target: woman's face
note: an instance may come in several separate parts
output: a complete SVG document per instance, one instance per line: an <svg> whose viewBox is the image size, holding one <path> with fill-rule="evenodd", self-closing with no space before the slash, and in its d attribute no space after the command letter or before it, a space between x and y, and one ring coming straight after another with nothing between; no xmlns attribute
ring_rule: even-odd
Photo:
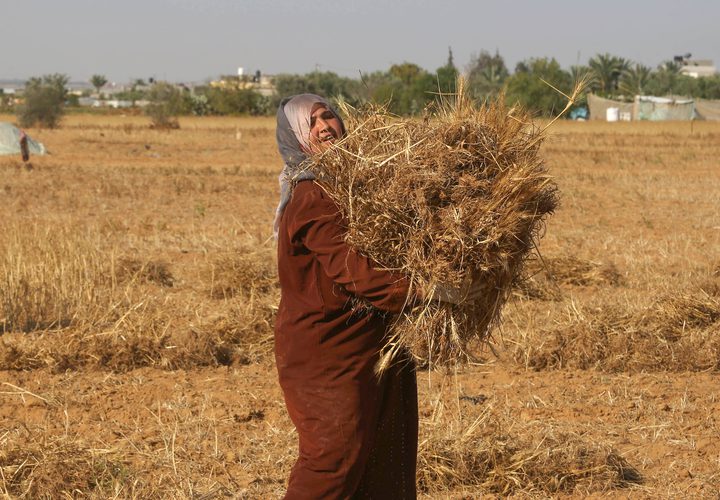
<svg viewBox="0 0 720 500"><path fill-rule="evenodd" d="M341 136L342 130L342 126L340 120L336 117L334 113L322 104L317 104L313 109L310 119L310 132L309 141L313 153L318 153L324 151Z"/></svg>

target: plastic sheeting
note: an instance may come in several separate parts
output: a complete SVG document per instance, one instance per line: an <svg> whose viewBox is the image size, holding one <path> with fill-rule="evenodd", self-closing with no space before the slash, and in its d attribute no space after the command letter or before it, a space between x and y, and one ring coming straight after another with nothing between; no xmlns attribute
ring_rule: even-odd
<svg viewBox="0 0 720 500"><path fill-rule="evenodd" d="M664 120L683 121L693 120L695 113L695 104L693 100L683 99L677 99L648 96L636 96L633 106L633 120L666 121Z"/></svg>
<svg viewBox="0 0 720 500"><path fill-rule="evenodd" d="M5 122L0 122L0 155L6 155L21 154L20 143L20 138L21 132L15 125ZM31 154L36 155L43 155L47 152L44 145L28 137L27 136L28 148Z"/></svg>
<svg viewBox="0 0 720 500"><path fill-rule="evenodd" d="M684 121L697 119L720 120L720 101L683 99L648 96L635 96L634 102L629 103L607 99L588 93L587 100L591 120L607 120L608 116L617 116L621 119L660 121L669 120ZM613 111L608 115L608 109L617 108L617 113Z"/></svg>
<svg viewBox="0 0 720 500"><path fill-rule="evenodd" d="M618 116L632 116L633 103L626 103L609 99L603 98L593 94L587 94L587 101L591 120L601 120L605 121L607 118L607 110L610 108L618 108Z"/></svg>

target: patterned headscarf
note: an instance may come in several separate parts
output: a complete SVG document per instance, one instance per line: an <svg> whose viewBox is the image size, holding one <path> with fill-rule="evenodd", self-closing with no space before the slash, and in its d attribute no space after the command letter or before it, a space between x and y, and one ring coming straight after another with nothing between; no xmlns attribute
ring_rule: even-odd
<svg viewBox="0 0 720 500"><path fill-rule="evenodd" d="M320 104L333 112L340 122L342 127L341 134L345 133L344 125L338 114L323 97L312 94L301 94L284 99L278 107L276 136L279 152L285 163L279 178L280 190L280 199L276 212L274 223L274 234L277 239L280 220L284 209L290 199L294 185L299 181L316 179L314 173L304 167L303 163L308 157L310 146L309 140L310 132L310 118L315 105Z"/></svg>

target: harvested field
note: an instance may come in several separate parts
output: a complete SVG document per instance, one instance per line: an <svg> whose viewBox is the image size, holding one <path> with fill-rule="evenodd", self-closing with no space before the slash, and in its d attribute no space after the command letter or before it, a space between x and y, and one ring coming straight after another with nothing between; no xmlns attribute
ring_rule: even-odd
<svg viewBox="0 0 720 500"><path fill-rule="evenodd" d="M279 498L295 454L295 435L285 412L272 361L272 328L278 297L271 230L280 161L274 147L274 123L271 119L207 118L183 119L179 131L151 131L142 117L68 117L61 130L29 130L53 152L24 168L16 158L0 158L0 458L0 495L11 498ZM491 349L478 353L485 362L448 372L420 372L421 443L418 482L422 498L522 497L716 498L720 489L720 171L720 125L709 123L556 123L542 149L563 197L540 245L542 259L531 263L524 283L514 291Z"/></svg>

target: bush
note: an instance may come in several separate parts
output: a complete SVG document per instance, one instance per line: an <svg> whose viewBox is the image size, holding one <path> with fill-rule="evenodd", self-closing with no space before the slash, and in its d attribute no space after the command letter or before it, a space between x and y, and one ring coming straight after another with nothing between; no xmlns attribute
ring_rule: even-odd
<svg viewBox="0 0 720 500"><path fill-rule="evenodd" d="M65 87L69 80L65 74L51 74L40 77L33 77L27 82L24 93L24 103L18 107L18 119L21 127L30 127L37 124L49 128L57 128L64 113L64 107L67 91Z"/></svg>
<svg viewBox="0 0 720 500"><path fill-rule="evenodd" d="M190 96L189 104L190 102L190 111L193 115L198 116L207 116L210 112L210 107L208 103L208 99L206 95L202 94L197 94L193 93Z"/></svg>
<svg viewBox="0 0 720 500"><path fill-rule="evenodd" d="M247 114L255 116L257 115L270 114L269 99L252 89L214 88L208 88L205 94L208 106L213 114L224 115L243 115Z"/></svg>
<svg viewBox="0 0 720 500"><path fill-rule="evenodd" d="M189 111L189 104L182 91L173 85L165 82L158 82L151 87L147 94L147 99L151 102L146 108L146 114L151 118L151 127L162 129L176 129L180 127L176 116Z"/></svg>
<svg viewBox="0 0 720 500"><path fill-rule="evenodd" d="M0 112L7 112L12 111L14 100L12 95L6 95L2 89L0 89Z"/></svg>
<svg viewBox="0 0 720 500"><path fill-rule="evenodd" d="M532 59L518 63L515 73L505 80L507 101L509 105L519 104L535 113L545 116L552 116L564 109L566 102L565 97L551 87L548 83L569 94L573 84L571 75L561 68L558 62L554 59L542 58L538 59Z"/></svg>
<svg viewBox="0 0 720 500"><path fill-rule="evenodd" d="M283 98L293 95L305 93L312 93L320 95L332 100L341 100L353 106L357 106L364 102L363 95L363 87L360 81L338 75L332 72L325 72L315 71L304 75L288 74L276 75L273 81L277 94L267 105L269 112L273 113Z"/></svg>

